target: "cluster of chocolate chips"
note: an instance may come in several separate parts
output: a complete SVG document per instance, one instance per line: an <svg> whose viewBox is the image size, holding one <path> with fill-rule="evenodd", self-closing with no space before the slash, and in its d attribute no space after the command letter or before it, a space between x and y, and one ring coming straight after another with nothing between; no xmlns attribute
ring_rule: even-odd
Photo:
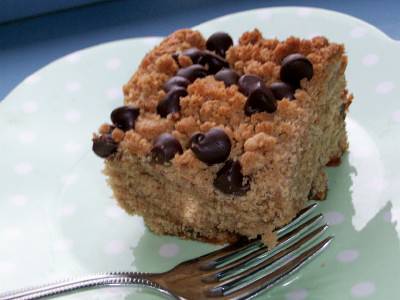
<svg viewBox="0 0 400 300"><path fill-rule="evenodd" d="M109 132L102 135L93 139L93 143L92 150L99 156L105 159L117 151L118 145L112 138L112 131L116 128L126 131L134 128L136 120L138 117L140 112L139 108L131 106L122 106L113 110L111 114L111 120L113 124L109 126Z"/></svg>
<svg viewBox="0 0 400 300"><path fill-rule="evenodd" d="M217 32L210 36L206 42L206 50L200 50L196 48L191 48L179 53L175 53L173 56L179 66L179 55L190 57L193 64L187 67L180 68L177 73L165 83L163 88L166 93L165 97L160 101L157 107L157 113L164 118L173 113L180 112L180 98L187 95L186 87L198 78L202 78L208 75L214 75L215 79L224 82L225 86L237 85L239 89L247 98L244 108L246 116L261 112L274 113L277 108L277 101L285 98L293 100L295 89L300 87L300 81L304 78L311 79L313 75L313 66L307 58L298 53L289 55L282 60L280 74L281 81L272 83L268 88L262 78L256 75L246 74L241 76L235 71L229 68L229 64L225 59L226 52L233 44L232 38L224 32ZM191 138L188 146L199 160L209 165L224 163L223 167L218 171L213 183L215 187L224 193L238 196L243 195L250 189L249 179L242 175L240 163L229 158L232 145L230 139L223 129L213 128L205 133L195 133ZM98 156L105 158L116 152L118 145L112 137L112 132L116 127L125 132L133 128L140 112L139 108L131 106L122 106L112 111L111 116L112 125L109 132L93 139L93 150ZM177 154L183 154L183 148L179 141L170 133L163 133L154 140L153 147L150 155L153 162L159 164L167 163Z"/></svg>
<svg viewBox="0 0 400 300"><path fill-rule="evenodd" d="M221 163L225 161L229 156L231 149L231 142L224 130L217 128L213 128L205 133L197 133L193 134L189 142L189 147L197 158L207 164L210 165ZM182 147L178 140L172 135L168 133L164 133L155 140L151 153L152 159L154 162L162 164L171 160L177 153L181 154L183 151Z"/></svg>
<svg viewBox="0 0 400 300"><path fill-rule="evenodd" d="M196 133L190 138L189 147L197 158L208 165L212 165L225 162L224 166L217 172L217 176L214 180L214 186L225 194L231 194L239 196L247 192L251 188L247 179L245 184L243 181L244 177L241 171L242 168L239 162L231 159L227 160L231 151L232 146L231 141L225 131L219 128L211 128L207 133Z"/></svg>
<svg viewBox="0 0 400 300"><path fill-rule="evenodd" d="M218 171L214 180L214 186L224 193L241 196L250 188L248 180L243 184L244 178L241 172L241 166L238 161L228 160L231 149L231 141L225 131L219 128L213 128L205 133L197 133L193 134L189 142L189 147L197 158L208 165L212 165L225 162L222 168ZM177 139L172 135L168 133L164 133L157 138L151 151L152 161L159 164L163 164L173 159L177 153L182 154L183 148Z"/></svg>
<svg viewBox="0 0 400 300"><path fill-rule="evenodd" d="M195 133L191 138L189 144L190 148L198 159L209 165L212 165L225 162L222 168L217 173L213 183L215 187L224 193L236 195L243 195L250 188L248 180L246 178L246 183L243 183L244 177L241 172L241 166L239 162L228 159L231 149L231 142L225 131L219 128L213 128L205 133Z"/></svg>
<svg viewBox="0 0 400 300"><path fill-rule="evenodd" d="M313 75L313 67L310 61L301 54L296 53L287 56L282 62L281 66L280 77L282 81L274 82L268 88L265 84L262 78L255 75L247 74L240 76L233 70L229 69L224 69L220 71L215 75L215 79L223 81L227 87L233 84L238 85L239 91L244 94L247 98L244 109L246 115L249 116L255 113L263 112L272 113L276 111L277 107L277 101L286 98L293 101L295 89L300 86L300 81L304 78L311 79Z"/></svg>
<svg viewBox="0 0 400 300"><path fill-rule="evenodd" d="M166 93L165 97L160 101L157 107L157 113L162 117L166 117L172 113L180 112L180 98L187 95L186 87L191 83L198 78L202 78L206 76L215 74L224 68L229 68L229 64L225 59L225 53L233 44L232 38L227 34L223 32L217 32L210 36L206 43L207 50L202 50L195 48L190 48L179 53L175 53L173 56L179 66L179 57L180 55L189 57L193 64L187 67L180 68L175 76L171 78L165 83L163 88Z"/></svg>

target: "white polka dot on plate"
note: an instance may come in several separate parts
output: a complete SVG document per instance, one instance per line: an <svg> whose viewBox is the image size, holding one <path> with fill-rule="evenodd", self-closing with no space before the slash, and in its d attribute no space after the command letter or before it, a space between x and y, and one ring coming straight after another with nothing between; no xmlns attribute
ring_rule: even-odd
<svg viewBox="0 0 400 300"><path fill-rule="evenodd" d="M11 203L17 206L24 206L28 201L28 197L22 194L14 194L16 195L12 195L10 198Z"/></svg>
<svg viewBox="0 0 400 300"><path fill-rule="evenodd" d="M390 223L392 222L392 214L390 210L389 210L385 212L384 211L383 217L384 221Z"/></svg>
<svg viewBox="0 0 400 300"><path fill-rule="evenodd" d="M76 206L75 205L71 203L66 203L68 204L64 204L60 209L60 215L66 217L73 216L76 210Z"/></svg>
<svg viewBox="0 0 400 300"><path fill-rule="evenodd" d="M342 213L334 211L329 212L325 213L324 214L324 218L328 225L337 225L343 223L344 219L344 215Z"/></svg>
<svg viewBox="0 0 400 300"><path fill-rule="evenodd" d="M67 122L74 123L78 122L81 118L81 113L79 111L75 110L69 110L64 114L64 118Z"/></svg>
<svg viewBox="0 0 400 300"><path fill-rule="evenodd" d="M70 54L65 57L65 60L70 63L76 63L80 61L81 57L81 55L79 53L75 52Z"/></svg>
<svg viewBox="0 0 400 300"><path fill-rule="evenodd" d="M358 26L360 27L357 27L353 28L350 32L350 36L354 38L360 38L366 35L367 33L367 29L364 27Z"/></svg>
<svg viewBox="0 0 400 300"><path fill-rule="evenodd" d="M17 269L15 264L9 261L0 261L0 274L8 275L9 274L12 272L16 271L16 269Z"/></svg>
<svg viewBox="0 0 400 300"><path fill-rule="evenodd" d="M108 98L113 100L122 99L123 97L122 89L118 87L113 87L106 90L106 95Z"/></svg>
<svg viewBox="0 0 400 300"><path fill-rule="evenodd" d="M5 239L10 240L17 240L23 237L22 231L20 228L16 227L8 227L4 229L3 234L5 238Z"/></svg>
<svg viewBox="0 0 400 300"><path fill-rule="evenodd" d="M367 297L371 295L375 292L376 288L374 283L369 281L364 281L366 282L360 282L352 286L351 291L352 296L356 298L363 298Z"/></svg>
<svg viewBox="0 0 400 300"><path fill-rule="evenodd" d="M76 174L69 174L64 176L61 178L61 182L66 186L69 186L73 184L77 181L78 177L78 175Z"/></svg>
<svg viewBox="0 0 400 300"><path fill-rule="evenodd" d="M23 112L28 114L36 112L38 108L37 105L38 104L34 101L27 101L22 104L21 108Z"/></svg>
<svg viewBox="0 0 400 300"><path fill-rule="evenodd" d="M257 19L264 21L266 21L270 19L272 15L271 11L267 10L260 10L262 11L257 11L256 13Z"/></svg>
<svg viewBox="0 0 400 300"><path fill-rule="evenodd" d="M121 62L119 58L112 58L108 60L106 64L107 69L111 70L115 70L119 68L121 64Z"/></svg>
<svg viewBox="0 0 400 300"><path fill-rule="evenodd" d="M372 66L378 63L380 59L378 55L374 54L368 54L364 56L362 60L363 65L368 66Z"/></svg>
<svg viewBox="0 0 400 300"><path fill-rule="evenodd" d="M347 249L338 253L338 254L336 257L336 259L340 262L345 263L349 263L355 261L359 256L359 252L355 249Z"/></svg>
<svg viewBox="0 0 400 300"><path fill-rule="evenodd" d="M307 17L311 14L312 10L309 8L299 8L296 13L298 16L303 17Z"/></svg>
<svg viewBox="0 0 400 300"><path fill-rule="evenodd" d="M395 122L399 122L400 124L400 110L396 111L392 113L392 118Z"/></svg>
<svg viewBox="0 0 400 300"><path fill-rule="evenodd" d="M35 140L36 136L36 134L34 132L30 131L23 131L25 132L21 132L18 137L19 141L23 144L27 144L31 143Z"/></svg>
<svg viewBox="0 0 400 300"><path fill-rule="evenodd" d="M75 81L71 81L71 82L66 83L65 88L68 92L76 92L80 90L81 88L81 84L79 82Z"/></svg>
<svg viewBox="0 0 400 300"><path fill-rule="evenodd" d="M350 155L355 157L358 158L368 158L372 156L373 154L374 153L372 148L368 147L366 147L363 143L355 144L353 142L352 147L350 153Z"/></svg>
<svg viewBox="0 0 400 300"><path fill-rule="evenodd" d="M68 142L64 145L64 150L68 153L75 153L79 151L82 147L79 143L72 141Z"/></svg>
<svg viewBox="0 0 400 300"><path fill-rule="evenodd" d="M124 241L120 240L111 240L106 244L104 248L104 252L109 255L117 255L122 253L128 249Z"/></svg>
<svg viewBox="0 0 400 300"><path fill-rule="evenodd" d="M59 239L54 242L53 247L54 251L59 252L66 252L72 249L73 245L73 244L72 240L66 239Z"/></svg>
<svg viewBox="0 0 400 300"><path fill-rule="evenodd" d="M17 163L14 167L14 170L16 174L21 175L26 175L32 172L33 168L31 164L27 162L19 162L21 163Z"/></svg>
<svg viewBox="0 0 400 300"><path fill-rule="evenodd" d="M109 206L105 211L105 215L110 218L115 219L116 219L120 218L124 216L124 214L123 210L119 207L115 205L111 206Z"/></svg>
<svg viewBox="0 0 400 300"><path fill-rule="evenodd" d="M169 258L176 256L180 251L180 250L179 246L173 243L166 243L168 244L164 244L160 247L159 252L160 256L164 257Z"/></svg>
<svg viewBox="0 0 400 300"><path fill-rule="evenodd" d="M376 178L372 178L369 182L368 187L376 191L380 191L380 192L384 190L388 185L386 181L382 178L378 177Z"/></svg>
<svg viewBox="0 0 400 300"><path fill-rule="evenodd" d="M39 82L40 80L41 82L41 76L38 74L33 74L29 76L25 79L26 84L27 83L28 84L35 84Z"/></svg>
<svg viewBox="0 0 400 300"><path fill-rule="evenodd" d="M391 92L394 88L395 86L393 82L389 81L385 81L380 83L376 86L375 91L379 94L387 94Z"/></svg>
<svg viewBox="0 0 400 300"><path fill-rule="evenodd" d="M290 292L285 295L286 299L287 300L303 300L307 299L308 295L308 291L305 289L297 289L295 290Z"/></svg>

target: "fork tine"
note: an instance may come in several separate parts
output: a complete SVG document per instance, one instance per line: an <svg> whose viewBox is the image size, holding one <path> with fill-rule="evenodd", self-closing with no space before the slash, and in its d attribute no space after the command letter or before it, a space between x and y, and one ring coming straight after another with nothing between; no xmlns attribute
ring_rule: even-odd
<svg viewBox="0 0 400 300"><path fill-rule="evenodd" d="M226 294L226 290L221 293L212 293L207 296L212 297L219 297L219 299L234 300L239 300L250 299L254 297L263 291L271 288L277 284L277 283L298 270L309 261L325 250L333 239L333 236L330 236L319 242L310 248L284 264L270 273L255 281L230 293Z"/></svg>
<svg viewBox="0 0 400 300"><path fill-rule="evenodd" d="M207 270L214 269L216 265L220 264L221 262L229 259L241 254L254 247L258 245L261 245L261 241L259 239L253 240L249 240L244 238L233 244L227 246L205 255L194 259L197 262L201 262L200 269L203 270ZM189 261L193 263L193 260Z"/></svg>
<svg viewBox="0 0 400 300"><path fill-rule="evenodd" d="M266 259L281 249L290 242L300 237L304 233L308 231L322 220L323 217L322 214L314 217L297 227L290 232L278 239L278 245L270 251L267 246L262 247L248 254L221 267L216 268L217 273L214 273L202 279L202 281L207 283L219 281L220 278L224 277L228 274L233 272L233 271L245 266L247 263L264 254L268 254L262 259Z"/></svg>
<svg viewBox="0 0 400 300"><path fill-rule="evenodd" d="M299 223L300 222L312 214L317 207L318 205L318 203L313 203L299 211L298 213L292 221L288 224L276 230L275 231L277 235L283 234L283 233Z"/></svg>
<svg viewBox="0 0 400 300"><path fill-rule="evenodd" d="M298 236L304 232L308 230L316 224L320 223L324 219L323 214L318 214L298 226L294 228L289 232L285 232L285 234L279 234L278 237L278 243L279 243L276 248L271 249L271 251L275 251L275 249L279 250L279 247L283 246L290 242Z"/></svg>
<svg viewBox="0 0 400 300"><path fill-rule="evenodd" d="M195 259L197 262L204 261L204 264L200 267L202 270L206 270L213 269L217 265L238 255L253 247L261 244L260 239L250 240L243 238L237 242L215 251L199 257ZM317 203L313 203L301 210L292 221L288 224L276 230L277 235L283 234L287 231L310 215L314 211L318 205Z"/></svg>

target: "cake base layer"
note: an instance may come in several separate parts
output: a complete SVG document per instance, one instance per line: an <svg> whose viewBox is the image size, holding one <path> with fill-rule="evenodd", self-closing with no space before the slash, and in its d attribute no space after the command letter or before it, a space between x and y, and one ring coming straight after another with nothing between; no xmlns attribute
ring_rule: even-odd
<svg viewBox="0 0 400 300"><path fill-rule="evenodd" d="M208 229L206 234L202 231L197 230L193 227L188 223L182 223L182 219L170 217L166 214L158 207L143 203L128 195L132 195L132 191L136 187L128 185L121 185L124 181L117 178L126 178L126 173L120 167L107 167L106 174L110 176L109 182L113 187L114 192L119 205L127 212L132 215L139 214L143 216L145 224L155 233L161 235L168 235L177 236L184 239L196 240L214 244L221 244L234 243L240 239L242 235L227 231L221 231L216 226L213 230ZM309 199L316 200L324 200L327 194L328 187L327 182L327 177L323 169L314 180L310 192ZM129 172L131 176L138 178L136 181L138 185L147 185L151 191L152 189L147 178L148 174L138 172L138 173L131 171L141 169L140 164L133 164ZM173 191L169 192L167 188L158 182L156 191L160 191L156 195L152 194L160 199L166 198L169 193L176 198L176 194ZM264 236L263 239L266 240L275 241L275 237L272 233L271 236ZM340 149L340 154L345 152L346 148ZM337 161L337 156L331 160ZM145 195L138 195L139 198Z"/></svg>

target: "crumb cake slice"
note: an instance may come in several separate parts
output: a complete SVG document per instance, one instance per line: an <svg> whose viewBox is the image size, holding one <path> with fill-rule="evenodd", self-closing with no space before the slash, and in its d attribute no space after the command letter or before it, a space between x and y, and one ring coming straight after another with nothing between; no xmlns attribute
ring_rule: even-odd
<svg viewBox="0 0 400 300"><path fill-rule="evenodd" d="M309 199L324 199L327 192L327 179L324 169L326 165L340 163L340 158L348 146L344 120L352 98L347 92L344 73L347 62L343 45L330 43L323 36L307 40L290 37L284 41L265 39L257 29L243 34L236 46L228 34L219 31L206 39L197 31L184 29L173 33L146 55L136 72L124 87L125 103L111 113L112 124L103 124L93 139L93 151L105 160L105 173L117 201L128 213L140 215L151 230L159 234L169 234L216 243L232 242L242 235L251 238L261 236L267 245L276 242L273 230L289 222Z"/></svg>

